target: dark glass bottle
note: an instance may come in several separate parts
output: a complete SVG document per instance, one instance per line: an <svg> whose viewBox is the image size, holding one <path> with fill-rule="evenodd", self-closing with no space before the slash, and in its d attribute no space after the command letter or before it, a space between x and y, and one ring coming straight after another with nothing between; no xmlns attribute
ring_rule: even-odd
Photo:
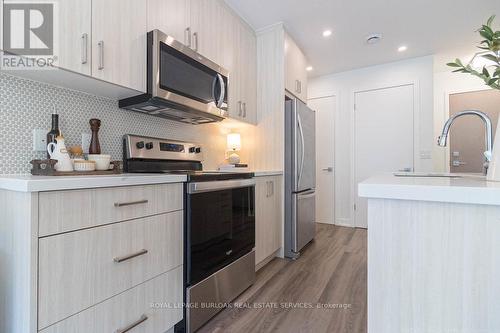
<svg viewBox="0 0 500 333"><path fill-rule="evenodd" d="M52 115L52 122L51 129L47 134L47 136L46 141L47 145L52 142L56 143L56 138L60 135L59 124L59 115L55 113L53 114ZM47 158L50 159L50 156L47 152Z"/></svg>

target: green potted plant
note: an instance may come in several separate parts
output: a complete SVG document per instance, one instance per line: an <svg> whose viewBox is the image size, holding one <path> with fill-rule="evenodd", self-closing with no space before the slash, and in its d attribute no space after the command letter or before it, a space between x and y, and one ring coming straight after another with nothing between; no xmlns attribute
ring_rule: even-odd
<svg viewBox="0 0 500 333"><path fill-rule="evenodd" d="M494 89L500 90L500 31L494 31L492 26L495 16L491 16L488 20L486 24L481 27L478 31L483 39L478 47L482 51L476 55L485 59L492 64L491 65L485 66L481 69L473 68L471 64L464 65L460 59L456 59L455 62L448 63L447 65L456 69L452 72L465 73L471 74L480 78L489 86Z"/></svg>
<svg viewBox="0 0 500 333"><path fill-rule="evenodd" d="M473 58L480 57L486 60L488 64L479 69L473 67L470 63L466 65L459 59L446 65L455 68L454 72L471 74L480 78L492 89L500 90L500 31L494 31L492 27L495 16L491 16L488 20L486 24L481 27L478 31L480 35L484 38L478 47L482 51ZM487 176L487 181L500 181L500 122L498 122L493 147L492 159L489 165Z"/></svg>

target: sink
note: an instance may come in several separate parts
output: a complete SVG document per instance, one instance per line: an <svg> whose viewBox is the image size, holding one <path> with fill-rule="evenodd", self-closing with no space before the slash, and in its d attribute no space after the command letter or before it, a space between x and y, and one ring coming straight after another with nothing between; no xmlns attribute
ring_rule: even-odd
<svg viewBox="0 0 500 333"><path fill-rule="evenodd" d="M465 174L467 173L440 173L432 172L428 173L422 172L396 172L392 174L397 177L416 177L439 178L469 178L484 179L485 177L484 175L473 173Z"/></svg>

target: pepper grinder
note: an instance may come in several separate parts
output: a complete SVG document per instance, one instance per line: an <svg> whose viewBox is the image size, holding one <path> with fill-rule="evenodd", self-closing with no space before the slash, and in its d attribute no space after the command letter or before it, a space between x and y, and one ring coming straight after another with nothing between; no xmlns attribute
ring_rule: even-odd
<svg viewBox="0 0 500 333"><path fill-rule="evenodd" d="M102 122L98 119L90 119L89 123L92 133L90 145L89 150L89 154L101 154L101 150L99 141L98 137L98 133L101 123Z"/></svg>

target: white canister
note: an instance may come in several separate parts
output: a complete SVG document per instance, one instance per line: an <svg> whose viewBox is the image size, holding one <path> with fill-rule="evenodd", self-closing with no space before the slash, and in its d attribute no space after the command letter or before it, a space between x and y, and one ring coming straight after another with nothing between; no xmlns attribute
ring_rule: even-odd
<svg viewBox="0 0 500 333"><path fill-rule="evenodd" d="M56 143L52 142L48 144L47 148L50 158L58 161L55 166L56 171L69 172L73 171L73 164L66 148L64 139L61 135L56 138Z"/></svg>

